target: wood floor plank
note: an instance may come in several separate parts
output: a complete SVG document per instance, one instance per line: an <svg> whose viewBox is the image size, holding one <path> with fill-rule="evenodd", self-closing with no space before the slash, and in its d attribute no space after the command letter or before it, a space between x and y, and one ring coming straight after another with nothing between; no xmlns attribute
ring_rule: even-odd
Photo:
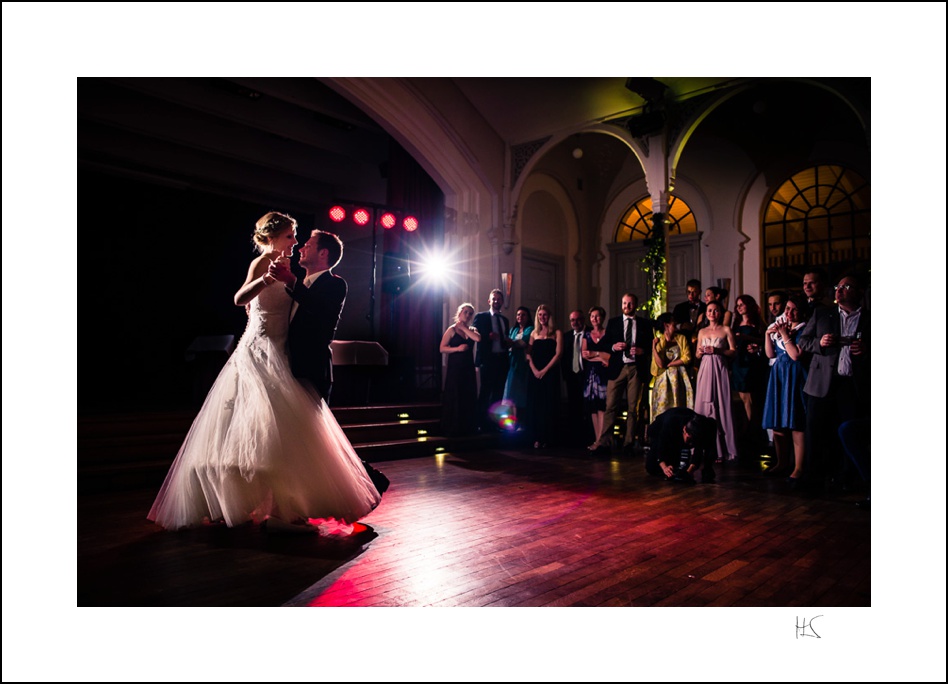
<svg viewBox="0 0 948 684"><path fill-rule="evenodd" d="M846 501L795 496L755 473L729 465L720 471L716 485L681 486L645 474L641 456L598 460L566 449L533 450L491 449L387 462L377 464L393 483L379 507L363 520L367 530L348 539L280 537L252 526L230 529L215 526L181 533L161 532L144 518L155 491L119 492L79 497L78 568L80 606L229 605L509 607L570 606L869 606L871 585L870 516Z"/></svg>

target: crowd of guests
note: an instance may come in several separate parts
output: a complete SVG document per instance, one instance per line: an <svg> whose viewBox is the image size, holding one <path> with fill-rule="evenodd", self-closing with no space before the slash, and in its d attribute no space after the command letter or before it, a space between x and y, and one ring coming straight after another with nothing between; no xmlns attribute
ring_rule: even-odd
<svg viewBox="0 0 948 684"><path fill-rule="evenodd" d="M818 269L807 270L799 292L776 291L767 293L765 311L749 293L736 296L733 312L728 309L728 291L717 286L702 290L699 280L687 282L687 299L652 321L639 311L637 295L627 291L620 299L621 315L609 318L602 305L570 312L568 331L556 328L550 308L542 304L533 315L526 306L517 308L513 326L503 313L504 295L499 289L489 293L487 310L476 314L472 303L461 304L440 345L448 360L444 396L444 430L452 436L501 429L525 430L538 450L552 444L578 446L594 453L631 452L637 445L649 445L646 467L653 474L693 483L692 473L701 470L703 481L714 481L713 463L764 464L763 474L783 477L791 488L805 485L814 488L852 484L857 477L868 480L868 439L846 439L850 435L866 435L869 416L869 316L864 283L856 275L844 275L833 288L834 299L824 296L825 273ZM562 416L561 385L566 389L566 414ZM625 410L624 431L616 422ZM474 368L480 368L479 391Z"/></svg>

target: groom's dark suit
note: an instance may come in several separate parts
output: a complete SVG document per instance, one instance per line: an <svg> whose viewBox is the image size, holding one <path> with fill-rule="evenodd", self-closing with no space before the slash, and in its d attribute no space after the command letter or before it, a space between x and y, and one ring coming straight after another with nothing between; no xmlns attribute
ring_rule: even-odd
<svg viewBox="0 0 948 684"><path fill-rule="evenodd" d="M289 326L288 341L290 362L293 373L297 378L309 380L328 404L333 380L331 346L347 293L347 284L344 279L326 270L307 289L302 278L298 278L294 288L290 293L292 297L299 305Z"/></svg>

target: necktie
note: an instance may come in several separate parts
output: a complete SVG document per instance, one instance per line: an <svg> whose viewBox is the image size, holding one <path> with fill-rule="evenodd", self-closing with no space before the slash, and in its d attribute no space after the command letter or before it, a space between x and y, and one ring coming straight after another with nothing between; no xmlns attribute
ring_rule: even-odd
<svg viewBox="0 0 948 684"><path fill-rule="evenodd" d="M631 317L626 319L625 341L627 348L625 352L627 356L631 356L629 350L632 346L633 337L632 334L633 319Z"/></svg>
<svg viewBox="0 0 948 684"><path fill-rule="evenodd" d="M582 371L581 356L582 351L581 347L582 343L582 334L578 332L574 332L574 343L573 366L573 372L578 373Z"/></svg>

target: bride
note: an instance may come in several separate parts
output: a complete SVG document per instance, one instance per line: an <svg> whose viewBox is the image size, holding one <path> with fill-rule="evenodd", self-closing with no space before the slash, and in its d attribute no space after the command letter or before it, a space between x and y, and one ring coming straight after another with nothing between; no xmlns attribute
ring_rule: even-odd
<svg viewBox="0 0 948 684"><path fill-rule="evenodd" d="M251 262L246 280L234 296L235 305L249 307L248 325L236 348L216 380L181 447L147 517L164 528L173 530L221 520L231 527L249 521L260 523L270 518L281 524L302 523L319 524L323 518L349 525L372 511L382 498L325 402L313 390L307 390L292 374L286 350L292 300L283 286L271 287L276 279L267 273L270 262L290 252L296 243L296 220L285 214L270 211L257 221L253 239L260 255Z"/></svg>

